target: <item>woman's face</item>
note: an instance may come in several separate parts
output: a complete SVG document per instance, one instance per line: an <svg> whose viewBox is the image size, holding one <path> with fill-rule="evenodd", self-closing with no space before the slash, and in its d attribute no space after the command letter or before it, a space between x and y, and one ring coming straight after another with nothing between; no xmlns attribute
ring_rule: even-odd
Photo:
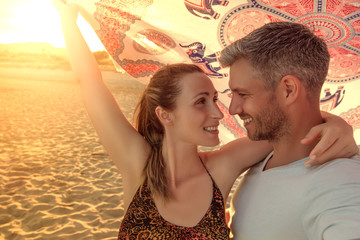
<svg viewBox="0 0 360 240"><path fill-rule="evenodd" d="M210 79L203 73L196 72L184 75L180 80L181 93L176 100L176 108L171 112L173 123L173 130L179 140L191 144L206 146L216 146L219 142L218 132L219 121L223 118L223 114L218 107L217 102L218 93L214 87Z"/></svg>

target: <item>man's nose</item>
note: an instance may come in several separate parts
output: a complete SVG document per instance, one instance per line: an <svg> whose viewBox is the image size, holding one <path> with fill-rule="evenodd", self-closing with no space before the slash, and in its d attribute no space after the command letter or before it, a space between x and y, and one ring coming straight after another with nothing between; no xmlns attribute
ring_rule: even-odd
<svg viewBox="0 0 360 240"><path fill-rule="evenodd" d="M231 115L240 114L243 110L241 100L237 99L237 97L233 96L230 103L229 108L229 112Z"/></svg>

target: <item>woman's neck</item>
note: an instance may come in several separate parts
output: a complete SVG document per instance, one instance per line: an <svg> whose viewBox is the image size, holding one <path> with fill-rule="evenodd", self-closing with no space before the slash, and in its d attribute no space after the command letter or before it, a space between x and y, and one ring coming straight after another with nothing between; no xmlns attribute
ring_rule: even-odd
<svg viewBox="0 0 360 240"><path fill-rule="evenodd" d="M166 171L169 183L171 188L176 186L176 184L181 182L185 180L198 173L203 167L199 157L197 149L197 145L184 144L179 142L175 143L168 140L164 139L163 145L162 152L166 166Z"/></svg>

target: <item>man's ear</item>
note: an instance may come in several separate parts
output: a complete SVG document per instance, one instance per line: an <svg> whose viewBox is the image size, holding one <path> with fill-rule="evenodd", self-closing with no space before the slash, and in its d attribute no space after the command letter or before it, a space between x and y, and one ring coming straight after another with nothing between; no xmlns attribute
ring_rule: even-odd
<svg viewBox="0 0 360 240"><path fill-rule="evenodd" d="M290 104L297 100L299 96L301 90L301 86L302 86L300 81L296 76L292 75L287 75L282 78L278 87L278 95L282 100L285 104Z"/></svg>
<svg viewBox="0 0 360 240"><path fill-rule="evenodd" d="M155 110L155 112L160 122L165 126L167 125L168 126L172 124L171 114L170 114L168 110L165 109L160 106L157 106Z"/></svg>

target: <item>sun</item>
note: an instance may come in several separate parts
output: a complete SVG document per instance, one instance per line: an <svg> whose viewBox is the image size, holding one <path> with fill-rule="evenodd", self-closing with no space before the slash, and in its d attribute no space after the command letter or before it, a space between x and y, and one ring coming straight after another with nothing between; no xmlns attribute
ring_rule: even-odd
<svg viewBox="0 0 360 240"><path fill-rule="evenodd" d="M28 0L26 1L12 1L11 6L9 16L6 20L6 31L2 30L1 32L0 41L4 43L41 42L49 43L56 47L65 47L61 28L60 19L56 9L53 6L51 0ZM94 31L86 21L79 15L78 24L81 31L91 50L95 51L98 50L103 50L104 48Z"/></svg>

